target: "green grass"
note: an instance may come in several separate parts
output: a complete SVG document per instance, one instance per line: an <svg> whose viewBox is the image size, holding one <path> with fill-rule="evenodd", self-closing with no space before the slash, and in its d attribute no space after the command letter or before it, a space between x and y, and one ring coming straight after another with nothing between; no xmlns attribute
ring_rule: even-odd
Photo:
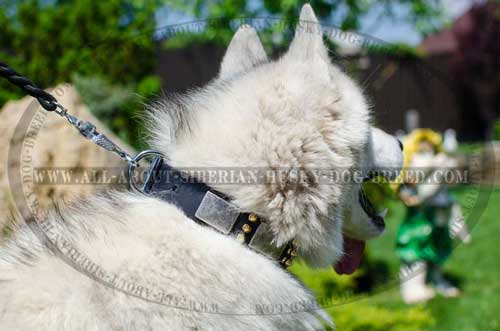
<svg viewBox="0 0 500 331"><path fill-rule="evenodd" d="M311 270L299 263L293 266L292 270L320 299L323 306L328 306L327 310L334 318L338 331L500 331L500 188L494 189L490 196L486 190L471 187L454 190L454 193L462 205L467 222L472 229L472 242L468 245L458 245L444 267L446 273L459 284L463 291L461 298L449 299L438 297L425 304L410 306L404 304L400 298L398 284L390 283L398 276L399 264L394 248L396 231L404 213L404 208L399 202L390 202L390 214L387 220L387 230L384 236L369 243L364 268L351 276L338 276L331 270Z"/></svg>

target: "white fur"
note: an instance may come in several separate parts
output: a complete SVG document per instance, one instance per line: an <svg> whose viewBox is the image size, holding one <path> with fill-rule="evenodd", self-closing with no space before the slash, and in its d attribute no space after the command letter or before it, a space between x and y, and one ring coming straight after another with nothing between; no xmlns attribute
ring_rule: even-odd
<svg viewBox="0 0 500 331"><path fill-rule="evenodd" d="M313 300L310 294L286 272L273 263L239 244L233 239L190 221L176 207L148 197L124 193L88 200L83 207L70 209L62 215L52 215L53 221L71 243L101 267L139 285L171 294L175 300L185 298L190 301L210 306L215 303L222 312L230 315L198 313L148 302L122 293L104 286L69 266L42 244L29 228L21 229L2 252L0 260L0 324L2 330L264 330L282 329L289 324L296 324L298 329L320 329L321 325L313 312L270 316L254 316L256 305Z"/></svg>
<svg viewBox="0 0 500 331"><path fill-rule="evenodd" d="M52 253L28 227L21 227L0 254L0 323L2 330L316 330L323 328L321 320L329 320L322 310L270 315L254 314L256 305L283 305L301 302L315 303L311 294L277 264L209 228L194 223L175 207L154 198L127 193L111 193L107 196L100 196L48 217L59 233L101 267L149 288L159 289L193 302L215 304L224 314L198 313L148 302L109 288L76 270ZM268 62L255 32L249 27L242 27L233 40L223 61L219 77L207 87L192 94L156 104L152 119L154 143L169 159L170 164L176 167L233 167L300 168L344 170L375 166L378 156L370 152L378 140L371 139L370 116L364 97L355 83L329 61L319 33L311 33L310 28L319 28L312 9L307 4L302 10L300 26L288 53L276 62ZM291 172L283 183L264 185L212 185L218 190L230 196L240 208L257 213L267 219L274 235L274 244L281 245L293 239L299 247L300 255L312 266L330 266L341 257L343 224L347 209L360 211L357 199L359 184L339 182L328 185L297 181ZM357 221L353 237L373 237L369 219ZM396 155L391 144L383 144L385 149ZM355 221L346 218L346 225ZM390 162L399 162L395 156Z"/></svg>

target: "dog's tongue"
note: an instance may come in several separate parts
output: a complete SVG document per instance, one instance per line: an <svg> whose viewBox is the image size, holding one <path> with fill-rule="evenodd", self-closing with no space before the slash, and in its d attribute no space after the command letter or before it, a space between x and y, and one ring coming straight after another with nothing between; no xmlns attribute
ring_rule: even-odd
<svg viewBox="0 0 500 331"><path fill-rule="evenodd" d="M364 252L365 246L365 242L363 241L354 239L344 236L344 254L341 260L337 262L334 268L336 272L340 275L345 274L351 274L359 267Z"/></svg>

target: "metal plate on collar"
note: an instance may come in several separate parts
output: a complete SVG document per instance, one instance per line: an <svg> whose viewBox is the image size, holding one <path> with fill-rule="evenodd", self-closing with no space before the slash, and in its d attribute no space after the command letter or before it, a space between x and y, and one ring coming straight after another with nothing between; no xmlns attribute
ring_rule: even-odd
<svg viewBox="0 0 500 331"><path fill-rule="evenodd" d="M280 257L284 249L283 247L278 247L272 244L273 236L270 228L266 223L261 223L257 229L254 235L248 245L250 247L256 251L274 260L278 260Z"/></svg>
<svg viewBox="0 0 500 331"><path fill-rule="evenodd" d="M195 214L195 217L213 227L226 235L230 233L241 211L237 207L213 193L209 191L207 191Z"/></svg>

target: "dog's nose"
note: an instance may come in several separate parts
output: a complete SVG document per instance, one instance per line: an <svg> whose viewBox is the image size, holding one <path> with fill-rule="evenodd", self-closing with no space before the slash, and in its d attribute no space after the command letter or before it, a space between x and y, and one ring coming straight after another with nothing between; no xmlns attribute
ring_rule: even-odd
<svg viewBox="0 0 500 331"><path fill-rule="evenodd" d="M401 151L403 151L404 150L402 142L398 139L396 140L398 141Z"/></svg>

